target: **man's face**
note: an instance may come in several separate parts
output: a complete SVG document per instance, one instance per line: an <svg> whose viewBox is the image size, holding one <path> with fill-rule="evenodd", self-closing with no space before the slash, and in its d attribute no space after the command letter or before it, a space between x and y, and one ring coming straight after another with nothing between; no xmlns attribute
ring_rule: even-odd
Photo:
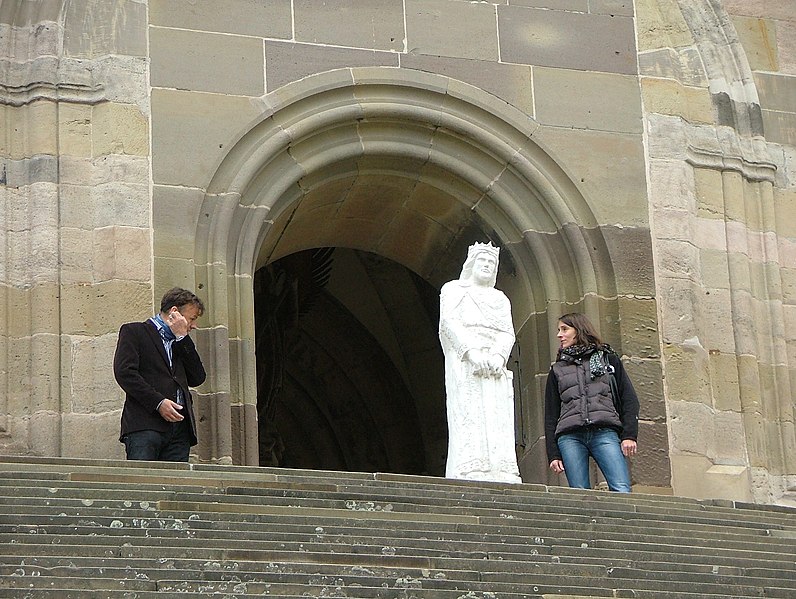
<svg viewBox="0 0 796 599"><path fill-rule="evenodd" d="M497 263L496 259L488 254L483 253L476 256L473 267L473 277L480 282L490 282L495 271Z"/></svg>
<svg viewBox="0 0 796 599"><path fill-rule="evenodd" d="M197 328L196 322L201 315L201 313L198 306L194 304L191 303L183 305L183 306L177 309L188 322L189 326L189 332Z"/></svg>

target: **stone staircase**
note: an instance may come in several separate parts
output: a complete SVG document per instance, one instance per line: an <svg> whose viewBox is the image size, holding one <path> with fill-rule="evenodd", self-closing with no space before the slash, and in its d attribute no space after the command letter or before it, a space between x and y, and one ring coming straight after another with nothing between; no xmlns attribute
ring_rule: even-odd
<svg viewBox="0 0 796 599"><path fill-rule="evenodd" d="M212 595L232 598L279 597L433 598L438 599L629 597L656 599L761 597L796 598L796 509L636 494L627 496L538 485L472 483L414 476L289 470L243 467L0 456L0 597L165 599Z"/></svg>

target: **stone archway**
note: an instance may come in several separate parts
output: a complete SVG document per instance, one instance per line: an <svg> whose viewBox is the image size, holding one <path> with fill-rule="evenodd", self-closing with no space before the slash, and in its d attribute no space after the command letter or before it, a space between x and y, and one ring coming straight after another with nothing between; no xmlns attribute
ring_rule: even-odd
<svg viewBox="0 0 796 599"><path fill-rule="evenodd" d="M256 410L256 373L254 357L253 279L256 270L287 256L316 247L343 247L369 252L402 265L437 288L458 273L466 246L476 239L489 239L505 248L499 285L512 300L518 342L524 346L520 365L525 375L521 394L537 396L537 375L546 373L553 345L548 332L564 305L615 316L608 320L618 327L615 278L602 232L586 201L553 158L532 139L537 126L531 118L482 91L443 76L385 68L331 71L283 88L273 98L273 108L244 132L221 162L207 190L200 218L195 257L198 286L207 286L215 365L208 383L217 412L206 420L214 446L204 450L212 460L229 456L235 463L256 464L259 453ZM536 417L527 437L534 443L541 434L541 422Z"/></svg>

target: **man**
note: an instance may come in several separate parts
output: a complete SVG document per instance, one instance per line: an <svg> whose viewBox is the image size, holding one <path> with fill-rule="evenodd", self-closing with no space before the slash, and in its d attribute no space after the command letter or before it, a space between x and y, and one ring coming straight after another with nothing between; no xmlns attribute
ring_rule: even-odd
<svg viewBox="0 0 796 599"><path fill-rule="evenodd" d="M445 360L445 375L449 437L446 477L450 478L521 483L515 451L513 375L506 364L515 340L509 299L495 287L500 249L489 244L475 243L470 248L459 279L448 282L441 288L439 336Z"/></svg>
<svg viewBox="0 0 796 599"><path fill-rule="evenodd" d="M126 394L121 420L120 441L124 443L128 460L147 460L188 462L191 447L197 443L196 426L190 389L203 383L206 378L206 373L189 333L197 327L196 322L205 309L202 301L192 292L179 288L174 288L165 293L161 301L160 312L146 321L124 324L120 329L114 360L114 374L117 382Z"/></svg>

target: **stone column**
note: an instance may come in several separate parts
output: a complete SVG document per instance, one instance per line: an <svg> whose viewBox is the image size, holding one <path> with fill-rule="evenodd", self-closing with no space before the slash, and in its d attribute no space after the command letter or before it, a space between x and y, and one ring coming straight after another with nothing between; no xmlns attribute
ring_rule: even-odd
<svg viewBox="0 0 796 599"><path fill-rule="evenodd" d="M4 377L2 395L5 433L0 440L0 452L89 457L121 457L117 430L122 401L110 366L118 328L123 321L146 317L152 310L147 68L146 53L146 5L132 0L110 3L94 0L44 3L21 0L3 3L0 19L4 44L0 100L6 131L0 153L3 162L2 245L5 251L1 276Z"/></svg>

